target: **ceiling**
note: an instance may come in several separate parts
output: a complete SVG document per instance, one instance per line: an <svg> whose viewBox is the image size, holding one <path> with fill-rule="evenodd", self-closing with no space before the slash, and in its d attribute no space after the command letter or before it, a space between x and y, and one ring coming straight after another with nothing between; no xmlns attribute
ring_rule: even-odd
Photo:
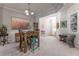
<svg viewBox="0 0 79 59"><path fill-rule="evenodd" d="M40 16L44 16L48 14L57 12L64 4L62 3L31 3L30 5L30 9L35 12L35 14ZM21 11L21 12L25 12L26 9L28 9L28 7L27 3L6 3L2 4L3 7L7 7L10 8Z"/></svg>

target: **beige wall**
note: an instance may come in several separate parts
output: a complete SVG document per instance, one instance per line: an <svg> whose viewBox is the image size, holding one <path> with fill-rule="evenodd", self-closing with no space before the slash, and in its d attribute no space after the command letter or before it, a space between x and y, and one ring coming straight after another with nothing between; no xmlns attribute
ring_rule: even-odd
<svg viewBox="0 0 79 59"><path fill-rule="evenodd" d="M24 14L26 13L21 13L17 11L15 11L11 9L11 10L6 8L2 8L1 10L0 8L0 13L1 11L0 16L1 14L0 18L3 18L1 19L0 20L0 25L2 25L3 24L7 26L9 35L9 41L14 42L15 40L15 33L19 31L17 30L13 30L11 27L11 17L17 17L22 18L28 20L30 19ZM31 20L30 21L31 25L31 29L25 30L23 31L33 30L33 22L38 22L38 18L35 17L37 16L32 16Z"/></svg>

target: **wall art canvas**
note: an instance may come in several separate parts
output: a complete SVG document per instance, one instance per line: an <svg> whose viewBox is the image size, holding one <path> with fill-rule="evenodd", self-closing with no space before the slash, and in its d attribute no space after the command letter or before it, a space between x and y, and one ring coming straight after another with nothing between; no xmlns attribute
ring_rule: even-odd
<svg viewBox="0 0 79 59"><path fill-rule="evenodd" d="M61 28L66 28L67 26L67 20L63 21L60 22Z"/></svg>
<svg viewBox="0 0 79 59"><path fill-rule="evenodd" d="M11 26L12 24L12 29L20 29L18 28L24 29L28 29L30 27L30 23L29 20L24 19L20 18L12 17Z"/></svg>

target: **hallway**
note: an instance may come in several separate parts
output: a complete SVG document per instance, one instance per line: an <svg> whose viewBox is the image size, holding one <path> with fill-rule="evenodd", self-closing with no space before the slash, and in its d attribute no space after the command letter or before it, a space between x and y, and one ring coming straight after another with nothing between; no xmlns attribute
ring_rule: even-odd
<svg viewBox="0 0 79 59"><path fill-rule="evenodd" d="M38 49L33 52L35 53L32 53L32 52L28 50L28 52L24 54L25 53L20 52L18 49L18 44L14 43L11 43L4 46L0 46L0 57L1 55L4 56L11 56L9 55L14 56L21 56L25 55L28 56L26 55L31 56L70 56L74 55L77 56L78 55L79 57L79 49L75 48L71 48L66 44L62 42L59 41L59 40L52 36L48 36L46 37L41 37L40 44L40 48L38 48Z"/></svg>

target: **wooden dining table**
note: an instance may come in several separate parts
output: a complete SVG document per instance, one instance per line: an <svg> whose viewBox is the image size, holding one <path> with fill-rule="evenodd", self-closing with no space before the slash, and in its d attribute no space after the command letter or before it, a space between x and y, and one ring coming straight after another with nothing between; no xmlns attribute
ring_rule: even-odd
<svg viewBox="0 0 79 59"><path fill-rule="evenodd" d="M30 50L32 48L31 43L31 38L32 40L31 36L35 36L36 37L38 42L37 43L37 47L41 46L40 45L39 36L39 32L33 31L29 31L27 32L22 32L16 33L20 36L20 40L19 38L20 41L18 41L20 44L19 48L20 46L20 51L24 52L25 54L27 52L27 48ZM16 36L15 35L15 37L16 37Z"/></svg>

